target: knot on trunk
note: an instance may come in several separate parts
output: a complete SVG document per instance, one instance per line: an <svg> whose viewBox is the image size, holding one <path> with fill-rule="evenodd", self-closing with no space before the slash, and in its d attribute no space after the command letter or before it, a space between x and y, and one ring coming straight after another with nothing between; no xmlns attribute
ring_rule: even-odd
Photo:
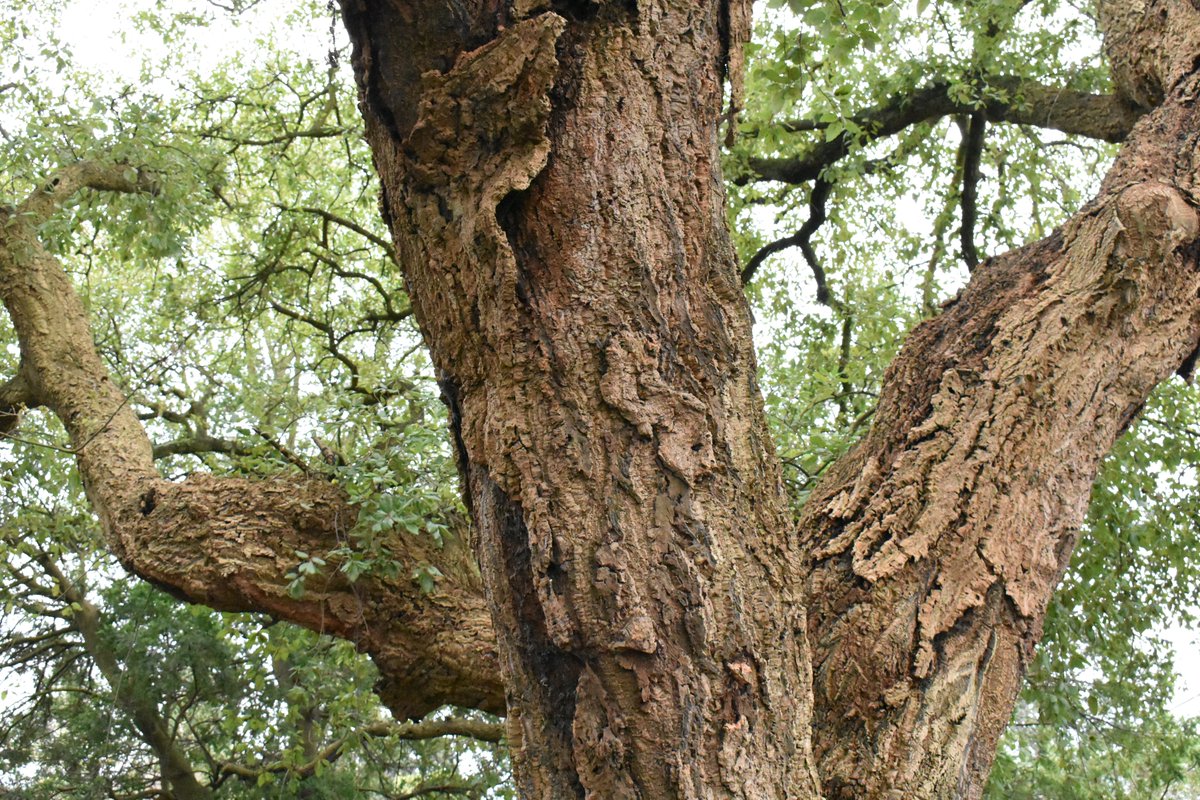
<svg viewBox="0 0 1200 800"><path fill-rule="evenodd" d="M507 28L488 44L459 56L453 68L443 75L433 70L422 75L422 92L417 121L405 143L405 150L414 160L412 173L417 182L428 188L445 186L450 213L457 217L472 210L458 205L469 197L479 198L494 207L511 191L525 188L542 169L549 154L549 142L545 134L551 110L549 95L558 68L554 47L565 26L565 19L549 12Z"/></svg>

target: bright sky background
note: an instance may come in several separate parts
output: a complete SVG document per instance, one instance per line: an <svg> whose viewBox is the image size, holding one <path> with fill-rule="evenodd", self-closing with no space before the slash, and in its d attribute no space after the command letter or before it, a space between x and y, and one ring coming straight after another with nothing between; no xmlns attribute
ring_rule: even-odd
<svg viewBox="0 0 1200 800"><path fill-rule="evenodd" d="M72 49L75 62L122 83L137 81L142 59L164 55L166 49L156 34L136 32L130 22L133 10L153 7L151 0L70 0L58 34ZM253 43L271 29L288 30L287 41L294 50L308 58L323 59L330 46L328 27L301 31L280 24L291 8L287 0L265 0L233 21L218 13L216 23L193 43L193 53L198 67L213 66L232 50L253 50ZM1200 633L1176 626L1161 632L1175 646L1177 667L1180 676L1173 710L1180 715L1200 715ZM199 1L183 2L176 0L173 7L200 11L211 10L207 4ZM339 43L344 43L345 33L338 29ZM797 261L797 270L804 267Z"/></svg>

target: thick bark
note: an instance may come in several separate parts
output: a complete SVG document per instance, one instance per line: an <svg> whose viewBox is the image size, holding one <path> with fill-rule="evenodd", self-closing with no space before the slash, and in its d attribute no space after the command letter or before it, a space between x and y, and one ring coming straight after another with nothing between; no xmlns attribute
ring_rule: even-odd
<svg viewBox="0 0 1200 800"><path fill-rule="evenodd" d="M1099 198L1050 239L985 264L948 313L919 328L892 369L870 437L835 468L805 511L796 542L786 522L775 461L762 426L747 319L721 220L715 133L729 12L718 3L530 4L545 12L528 17L483 3L425 7L380 1L346 3L368 129L414 307L442 376L479 537L476 544L499 638L518 779L524 796L814 797L808 760L810 724L821 788L831 797L977 797L1086 503L1098 462L1153 388L1194 350L1200 333L1194 183L1194 5L1184 0L1137 4L1140 15L1116 14L1114 39L1156 55L1121 59L1147 75L1123 93L1109 134L1165 97L1168 102L1139 123ZM809 716L806 636L796 629L796 582L809 591L815 710ZM434 43L418 54L404 39Z"/></svg>
<svg viewBox="0 0 1200 800"><path fill-rule="evenodd" d="M442 378L477 527L477 549L500 645L516 777L523 797L799 797L816 791L808 755L808 674L802 612L788 567L798 556L757 389L749 318L724 220L717 137L725 63L730 18L746 23L746 9L715 2L566 3L525 18L485 5L346 3L367 126L413 305ZM413 50L402 39L455 28L454 8L472 19L423 68L453 64L411 83Z"/></svg>
<svg viewBox="0 0 1200 800"><path fill-rule="evenodd" d="M497 649L467 565L430 599L401 583L351 589L335 582L298 602L285 596L283 575L295 550L318 551L353 519L338 493L321 482L254 484L199 478L175 485L157 478L147 438L95 356L80 302L22 214L5 214L0 233L0 289L22 341L22 373L0 389L0 428L24 405L47 404L65 421L87 488L115 551L136 572L216 607L263 609L361 641L392 682L392 708L416 714L442 701L498 708L503 673L518 786L525 797L977 797L1056 580L1065 565L1099 460L1157 382L1182 363L1200 338L1196 150L1200 14L1192 0L1101 4L1123 97L1150 112L1137 125L1098 198L1050 239L980 265L964 294L940 317L919 327L890 371L871 434L828 475L796 529L790 522L756 387L749 318L724 224L716 135L729 44L745 37L746 4L657 0L635 3L344 0L367 126L400 259L450 407ZM25 204L53 206L62 184Z"/></svg>
<svg viewBox="0 0 1200 800"><path fill-rule="evenodd" d="M1065 569L1101 458L1136 415L1152 387L1181 367L1200 339L1200 232L1197 145L1200 140L1200 73L1195 72L1200 15L1190 1L1151 2L1136 19L1139 34L1110 26L1111 41L1149 53L1162 41L1176 49L1158 74L1161 105L1138 123L1095 199L1051 238L980 265L972 282L942 315L916 328L887 375L873 428L867 438L835 468L806 507L801 526L805 549L813 555L809 591L815 691L814 744L827 797L979 797L1057 581ZM1162 28L1147 28L1144 19L1156 19Z"/></svg>
<svg viewBox="0 0 1200 800"><path fill-rule="evenodd" d="M285 575L297 562L296 550L319 554L337 546L354 524L356 512L337 488L322 480L288 477L262 482L197 476L178 484L159 477L145 430L96 353L84 308L61 266L37 241L36 226L73 194L86 188L124 192L153 189L144 177L128 177L128 168L86 161L66 169L15 209L0 210L0 292L21 344L21 371L2 391L13 397L7 407L46 406L64 423L90 501L100 519L109 547L127 568L179 596L223 610L256 610L355 641L381 667L381 696L398 716L419 716L445 703L503 711L503 695L489 621L470 555L463 546L439 550L422 537L398 536L390 543L397 558L407 563L436 563L447 577L430 596L403 575L392 581L366 578L351 586L338 571L311 581L302 599L289 597Z"/></svg>

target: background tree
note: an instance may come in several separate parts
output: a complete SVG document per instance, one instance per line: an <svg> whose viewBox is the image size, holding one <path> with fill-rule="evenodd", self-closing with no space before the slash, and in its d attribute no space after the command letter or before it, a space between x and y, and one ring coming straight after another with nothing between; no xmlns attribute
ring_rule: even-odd
<svg viewBox="0 0 1200 800"><path fill-rule="evenodd" d="M703 7L689 25L649 10L567 8L519 23L438 80L415 86L422 63L447 71L457 52L492 40L497 17L397 19L370 4L349 9L372 140L408 278L429 307L422 311L452 416L481 540L476 544L501 630L513 730L524 792L686 792L683 764L698 783L765 792L772 780L801 793L807 765L778 753L808 745L804 624L781 623L798 637L790 647L761 637L781 620L800 620L797 568L807 545L791 539L756 403L745 311L720 226L693 207L720 208L715 187L671 183L711 168L722 58L737 51L742 8L723 22ZM415 347L390 245L372 221L370 184L321 181L328 162L366 166L325 64L295 73L282 61L220 87L190 74L191 98L176 108L128 90L106 105L66 95L68 113L54 120L33 76L4 98L37 110L13 161L5 300L23 345L3 394L8 408L45 403L63 420L110 545L128 567L186 596L224 608L258 608L354 640L380 664L382 697L401 715L419 715L445 701L499 711L503 693L473 563L436 430L429 369ZM767 21L730 170L739 177L734 213L774 201L786 226L795 207L807 221L762 254L749 232L743 270L771 332L762 355L793 505L799 507L849 443L870 426L884 367L902 332L958 280L944 240L956 237L963 264L995 279L1022 257L980 265L980 252L1021 241L1013 215L1029 212L1040 235L1075 206L1054 177L1080 164L1021 144L1034 124L1110 140L1124 139L1142 109L1101 94L1104 71L1065 64L1034 13L1066 15L1052 3L938 4L913 10L853 4L802 4ZM1137 491L1167 501L1191 495L1177 438L1190 422L1190 389L1165 392L1158 429L1124 451L1125 465L1172 458L1159 473L1116 466L1110 500L1093 511L1097 560L1082 563L1079 583L1145 632L1194 590L1194 530L1185 507L1172 518L1165 504L1128 506ZM821 665L849 656L818 636L816 768L828 794L870 795L884 787L945 794L972 725L985 732L966 773L977 792L1004 709L969 712L920 740L895 722L842 725ZM1195 737L1163 713L1136 715L1162 746L1130 753L1114 796L1137 774L1178 789ZM1108 697L1134 708L1141 700L1111 681L1029 694L1024 720L1097 719ZM1043 767L1109 748L1103 737L1046 734L1040 725L996 775L1012 789L1029 751ZM891 212L912 197L903 167L910 162L951 185L928 231ZM81 259L88 302L109 311L109 336L91 314L104 362L77 355L87 322L52 258ZM902 702L900 683L883 683L847 694L859 720L930 701L932 680ZM822 308L805 306L763 259L790 243L802 249ZM1093 606L1091 657L1115 673L1162 664L1107 635ZM1122 563L1168 579L1157 605L1131 595L1139 573L1117 574L1098 559L1115 550ZM975 306L961 300L924 331L969 331ZM633 557L646 535L666 551L669 592L655 583L656 560ZM201 462L230 478L158 481L150 455L181 477ZM1034 676L1089 674L1066 648ZM705 106L655 106L637 98L647 80L661 97L709 98ZM651 745L664 720L684 712L694 734ZM862 61L859 51L920 29L916 44ZM637 41L670 42L674 58L654 68ZM913 752L864 755L901 730ZM920 269L882 267L893 242ZM1087 434L1101 443L1120 419L1101 415ZM748 520L789 560L766 559ZM941 388L968 398L975 376L955 367L960 384ZM174 44L186 41L171 21L146 19ZM956 116L961 136L934 136L938 119ZM941 638L935 666L945 678L954 648ZM104 385L117 374L124 390L80 393L71 387ZM578 320L564 298L587 296L591 310ZM576 465L546 476L547 451ZM811 537L822 506L810 504L801 532ZM1087 20L1075 18L1064 30L1086 44ZM131 410L164 438L151 448ZM8 435L45 443L27 417L19 432ZM1006 619L1001 590L981 605ZM760 177L802 183L799 191L756 183ZM558 534L555 519L583 520L581 530ZM628 293L602 312L607 285ZM893 591L882 573L870 575L880 598ZM292 475L267 484L240 480L284 471ZM579 466L610 462L611 480ZM852 232L856 220L871 219L875 236ZM50 298L55 330L38 330ZM558 384L543 383L547 363L559 365ZM691 43L675 40L680 30L706 31ZM586 192L605 201L576 209ZM675 691L699 704L681 711ZM747 496L746 474L764 476ZM889 686L881 706L869 694Z"/></svg>

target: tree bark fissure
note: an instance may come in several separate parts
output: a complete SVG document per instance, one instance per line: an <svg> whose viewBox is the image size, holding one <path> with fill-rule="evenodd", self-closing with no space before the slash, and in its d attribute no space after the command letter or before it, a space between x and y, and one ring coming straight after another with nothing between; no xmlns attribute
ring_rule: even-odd
<svg viewBox="0 0 1200 800"><path fill-rule="evenodd" d="M262 610L358 641L381 665L384 698L398 714L418 715L446 702L507 711L517 787L524 797L978 798L1055 584L1065 567L1099 462L1157 382L1181 367L1200 343L1198 177L1200 14L1191 0L1100 2L1121 102L1142 112L1097 198L1050 238L980 264L959 299L917 328L890 369L869 436L829 471L795 526L790 519L756 381L749 317L724 219L717 141L724 79L749 20L745 2L343 1L366 125L411 299L448 399L483 587L465 557L430 597L402 581L347 584L335 574L300 600L287 597L285 575L296 551L318 552L353 525L354 511L335 488L319 481L161 480L144 430L95 353L83 308L62 269L37 241L35 223L80 188L152 191L149 176L77 169L0 221L0 290L21 342L21 375L0 388L0 429L25 405L47 405L66 425L87 491L114 551L131 569L183 596L221 608ZM403 554L445 564L407 539Z"/></svg>
<svg viewBox="0 0 1200 800"><path fill-rule="evenodd" d="M1153 386L1180 368L1200 338L1197 163L1199 74L1178 75L1163 103L1138 123L1104 183L1100 195L1051 238L987 262L946 312L916 329L889 370L871 434L831 472L804 510L801 532L814 561L808 582L815 693L814 739L827 797L978 797L1056 584L1065 569L1101 458L1136 415ZM1162 3L1179 27L1197 26L1197 14L1185 4Z"/></svg>
<svg viewBox="0 0 1200 800"><path fill-rule="evenodd" d="M761 423L744 303L737 297L717 188L715 146L723 10L665 3L597 4L587 21L543 15L509 24L479 50L462 41L452 68L426 77L411 132L390 130L371 106L372 81L402 80L399 71L376 68L372 25L352 26L370 140L416 313L438 367L456 388L461 463L477 519L480 558L502 653L518 782L525 796L817 796L808 760L811 732L820 784L829 797L977 797L1052 591L1066 563L1100 459L1154 386L1194 351L1199 333L1192 176L1176 169L1177 154L1195 151L1182 59L1155 61L1180 93L1138 123L1100 198L1049 239L986 263L951 310L917 330L893 368L870 436L830 474L794 532L782 515L775 460ZM1160 99L1123 90L1119 98L1077 98L1081 108L1117 110L1103 138L1119 138ZM1190 47L1191 7L1164 2L1177 28L1153 30ZM792 628L800 607L797 582L807 589L814 709L803 695L810 678L806 632Z"/></svg>

